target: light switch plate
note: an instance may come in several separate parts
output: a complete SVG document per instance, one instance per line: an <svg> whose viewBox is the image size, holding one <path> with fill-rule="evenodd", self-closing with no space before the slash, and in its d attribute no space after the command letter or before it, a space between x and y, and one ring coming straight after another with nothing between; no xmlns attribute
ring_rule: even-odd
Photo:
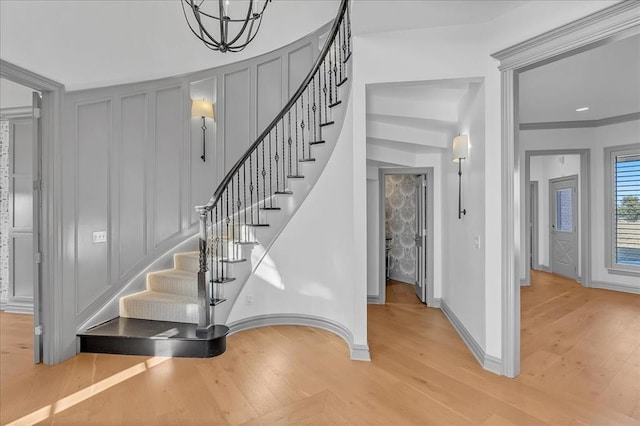
<svg viewBox="0 0 640 426"><path fill-rule="evenodd" d="M107 232L105 231L94 231L93 234L93 243L103 243L107 242Z"/></svg>

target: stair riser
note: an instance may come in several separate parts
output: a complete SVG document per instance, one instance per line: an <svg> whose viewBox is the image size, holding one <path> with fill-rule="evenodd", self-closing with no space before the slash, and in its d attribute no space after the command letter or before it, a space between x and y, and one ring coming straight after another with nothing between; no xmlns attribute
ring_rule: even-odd
<svg viewBox="0 0 640 426"><path fill-rule="evenodd" d="M197 274L194 273L189 279L174 277L169 275L157 274L149 274L147 277L147 289L153 291L197 298Z"/></svg>
<svg viewBox="0 0 640 426"><path fill-rule="evenodd" d="M198 323L198 308L197 303L183 303L177 302L172 304L136 299L121 298L120 301L120 316L122 317L174 322L189 323Z"/></svg>
<svg viewBox="0 0 640 426"><path fill-rule="evenodd" d="M196 273L199 271L199 257L196 255L179 253L174 255L174 268L180 270Z"/></svg>

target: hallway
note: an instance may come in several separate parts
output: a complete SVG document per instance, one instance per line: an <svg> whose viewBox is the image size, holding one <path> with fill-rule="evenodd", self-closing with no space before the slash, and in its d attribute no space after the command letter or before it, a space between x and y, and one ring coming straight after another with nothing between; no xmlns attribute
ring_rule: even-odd
<svg viewBox="0 0 640 426"><path fill-rule="evenodd" d="M522 290L522 376L510 380L482 370L440 310L418 304L411 285L395 283L388 287L388 305L369 305L369 340L372 362L350 362L345 342L329 332L305 327L281 326L256 329L232 335L228 341L229 349L222 357L208 359L163 359L129 356L82 354L58 366L30 365L30 317L0 313L0 424L4 424L32 413L32 420L62 424L121 423L152 424L455 424L516 425L533 424L639 424L640 412L640 296L583 288L575 283L550 274L534 272L534 286Z"/></svg>

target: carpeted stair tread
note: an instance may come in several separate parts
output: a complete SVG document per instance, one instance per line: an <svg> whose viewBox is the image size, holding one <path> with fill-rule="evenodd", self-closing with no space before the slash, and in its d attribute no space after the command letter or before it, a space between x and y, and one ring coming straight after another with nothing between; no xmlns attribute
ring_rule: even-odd
<svg viewBox="0 0 640 426"><path fill-rule="evenodd" d="M161 321L168 321L188 323L197 323L198 317L198 309L197 298L147 290L124 297L120 299L120 317L154 320Z"/></svg>

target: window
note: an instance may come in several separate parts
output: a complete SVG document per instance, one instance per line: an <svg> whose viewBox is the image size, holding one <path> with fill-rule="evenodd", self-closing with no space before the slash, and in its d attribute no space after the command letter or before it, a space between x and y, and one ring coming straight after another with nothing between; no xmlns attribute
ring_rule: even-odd
<svg viewBox="0 0 640 426"><path fill-rule="evenodd" d="M640 149L637 144L605 149L605 174L606 214L605 238L607 242L605 255L606 265L610 273L616 273L636 275L640 276Z"/></svg>

